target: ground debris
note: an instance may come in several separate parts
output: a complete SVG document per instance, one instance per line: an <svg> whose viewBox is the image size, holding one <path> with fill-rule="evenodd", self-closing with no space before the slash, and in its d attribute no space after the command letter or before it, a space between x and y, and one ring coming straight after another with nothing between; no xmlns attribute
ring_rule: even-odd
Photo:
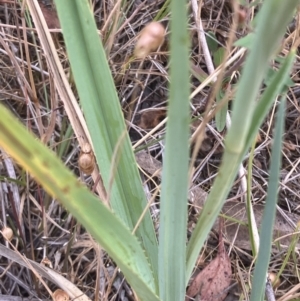
<svg viewBox="0 0 300 301"><path fill-rule="evenodd" d="M208 264L193 280L190 286L187 291L186 301L190 300L190 298L194 298L199 295L201 301L223 301L228 293L226 289L228 288L231 282L231 265L229 257L224 247L224 243L222 237L222 229L224 225L224 221L219 222L220 227L219 240L219 244L217 257Z"/></svg>

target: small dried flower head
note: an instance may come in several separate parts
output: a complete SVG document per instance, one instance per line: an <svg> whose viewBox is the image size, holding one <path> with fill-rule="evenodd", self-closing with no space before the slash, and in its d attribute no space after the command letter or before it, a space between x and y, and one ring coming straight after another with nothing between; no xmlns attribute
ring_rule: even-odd
<svg viewBox="0 0 300 301"><path fill-rule="evenodd" d="M70 299L68 294L64 291L60 289L57 289L53 294L53 301L69 301Z"/></svg>
<svg viewBox="0 0 300 301"><path fill-rule="evenodd" d="M144 58L152 51L154 51L163 43L165 35L165 29L163 25L161 23L157 22L152 22L147 25L144 28L141 32L139 36L138 40L136 44L134 53L137 58Z"/></svg>
<svg viewBox="0 0 300 301"><path fill-rule="evenodd" d="M79 157L78 162L79 167L82 172L88 175L92 174L93 171L95 167L95 160L93 152L91 147L90 144L86 143L82 146L81 152Z"/></svg>
<svg viewBox="0 0 300 301"><path fill-rule="evenodd" d="M10 241L13 237L13 231L12 229L8 227L4 227L2 230L2 235L3 233L4 238Z"/></svg>

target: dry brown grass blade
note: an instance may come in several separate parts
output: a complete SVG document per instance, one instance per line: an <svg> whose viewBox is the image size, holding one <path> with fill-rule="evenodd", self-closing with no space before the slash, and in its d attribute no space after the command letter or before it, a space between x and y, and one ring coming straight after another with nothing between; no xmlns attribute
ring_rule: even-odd
<svg viewBox="0 0 300 301"><path fill-rule="evenodd" d="M12 64L13 65L16 76L21 88L22 88L23 95L28 95L31 101L36 102L36 99L33 92L31 87L28 82L25 76L23 71L22 71L18 62L15 56L11 50L5 42L5 36L0 35L0 40L1 46L6 52L9 57Z"/></svg>
<svg viewBox="0 0 300 301"><path fill-rule="evenodd" d="M300 299L296 299L294 298L299 298L300 294L299 295L298 291L300 288L300 284L298 284L296 285L285 294L285 295L278 299L278 301L285 301L294 300L298 300Z"/></svg>
<svg viewBox="0 0 300 301"><path fill-rule="evenodd" d="M27 4L36 28L39 38L47 59L47 62L53 76L54 83L60 97L64 104L65 109L80 146L83 146L86 141L92 144L85 120L75 97L68 82L58 56L50 33L43 14L40 8L39 3L35 0L28 0ZM101 199L106 201L106 194L101 180L99 182L99 172L96 167L92 175L94 182L98 182L96 189Z"/></svg>
<svg viewBox="0 0 300 301"><path fill-rule="evenodd" d="M53 270L35 262L31 260L23 258L23 256L16 252L0 244L0 252L1 256L5 257L29 269L28 262L31 266L38 274L47 279L68 293L71 298L78 301L91 301L88 297L72 283L59 274Z"/></svg>

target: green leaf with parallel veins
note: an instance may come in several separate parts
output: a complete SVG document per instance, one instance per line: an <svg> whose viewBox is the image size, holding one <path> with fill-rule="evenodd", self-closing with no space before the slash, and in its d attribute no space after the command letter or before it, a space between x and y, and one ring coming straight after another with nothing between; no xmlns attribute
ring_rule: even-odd
<svg viewBox="0 0 300 301"><path fill-rule="evenodd" d="M142 300L159 300L155 292L156 288L155 282L151 268L143 250L137 239L121 221L107 208L102 203L102 202L84 187L53 153L48 149L24 128L4 107L0 105L0 146L37 180L49 194L59 200L74 216L93 236L115 261L124 274L127 280L132 286Z"/></svg>

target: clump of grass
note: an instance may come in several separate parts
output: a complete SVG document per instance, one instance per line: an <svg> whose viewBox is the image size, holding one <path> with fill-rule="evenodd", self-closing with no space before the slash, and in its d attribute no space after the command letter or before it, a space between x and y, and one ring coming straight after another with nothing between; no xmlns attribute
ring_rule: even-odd
<svg viewBox="0 0 300 301"><path fill-rule="evenodd" d="M64 70L59 70L51 77L55 64L48 67L43 58L50 62L51 49L46 48L48 38L41 39L42 24L34 24L40 30L38 36L34 30L21 29L26 25L31 26L29 14L25 13L26 19L21 19L17 8L9 3L0 5L3 33L0 38L2 42L1 52L3 68L1 74L2 87L1 100L38 138L58 155L80 180L110 206L114 206L103 187L101 178L97 169L91 177L80 172L77 163L80 150L78 146L90 140L85 121L82 117L80 110L75 111L77 94L69 89L73 86L73 75L68 64L64 42L60 33L52 34ZM116 294L132 297L133 293L109 257L94 241L74 218L64 209L29 175L21 171L3 150L4 167L3 174L8 183L1 185L2 193L7 199L1 210L3 224L11 226L19 237L13 239L12 243L18 250L37 262L49 257L55 271L61 272L89 297L109 299ZM133 51L137 35L146 23L160 16L160 22L169 29L169 14L165 13L164 6L160 1L151 4L117 3L115 7L95 1L93 5L94 16L101 34L118 95L127 124L132 142L136 144L143 140L150 155L160 160L165 153L162 138L166 136L164 127L156 123L157 129L150 134L139 126L140 115L154 108L165 109L168 95L169 68L168 63L169 39L155 52L142 61L133 58ZM291 220L294 225L298 218L297 199L298 175L297 96L298 90L297 85L288 92L286 127L281 177L279 205L286 210L286 217L280 220L278 213L277 222ZM189 233L193 230L192 224L198 217L200 200L192 198L193 191L201 188L209 191L218 172L221 158L224 134L216 131L214 122L210 122L206 128L206 137L194 164L195 171L191 183L190 211L187 217ZM254 152L253 173L250 188L253 202L258 206L265 200L270 154L270 146L273 138L272 129L275 106L260 129L261 140L257 141ZM202 9L201 16L205 31L213 31L220 46L225 44L231 24L232 7L226 2L208 1ZM15 265L5 275L6 287L12 288L2 291L6 295L32 296L47 298L48 293L44 285L39 287L37 278L28 274ZM285 298L298 278L297 265L292 257L285 255L285 247L279 244L272 250L271 269L277 274L283 265L285 270L280 271L282 282L276 294ZM241 260L232 263L238 272L234 281L241 283L249 282L253 258L249 255L250 246L244 245L244 250L240 250L233 234L230 238L232 252ZM115 167L108 162L104 184L109 196L113 195L118 175L115 168L119 166L119 157L124 153L124 141L119 136L117 146L111 147L116 159ZM160 178L153 178L151 174L143 174L144 188L153 202L149 205L151 214L155 216L162 209L158 202ZM202 118L212 88L208 85L191 99L193 126ZM192 38L191 45L193 66L207 74L206 65L199 47L195 20L190 16ZM290 50L296 29L291 23L280 53L284 55ZM240 196L240 179L236 179L229 196L233 207L238 206ZM252 16L249 11L247 25L236 33L237 37L247 34ZM212 253L214 240L210 239L201 254ZM58 88L59 75L66 73L70 82L64 80L62 86ZM240 68L231 73L232 84L238 81ZM199 76L191 79L191 90L199 86ZM134 227L140 215L136 213L133 217L133 223L128 220L129 227ZM254 206L254 214L261 214L261 207ZM53 292L57 287L50 281L48 285ZM298 82L296 69L293 73L294 83ZM242 286L245 295L249 293L246 286ZM70 108L64 102L67 97L70 101ZM169 165L179 158L171 157ZM228 216L228 224L236 216ZM292 226L285 228L286 233L292 230ZM280 65L274 61L274 69ZM4 267L9 263L2 259ZM94 112L101 109L94 106ZM17 283L16 275L21 275ZM242 260L242 254L247 256ZM34 284L35 290L30 289Z"/></svg>

